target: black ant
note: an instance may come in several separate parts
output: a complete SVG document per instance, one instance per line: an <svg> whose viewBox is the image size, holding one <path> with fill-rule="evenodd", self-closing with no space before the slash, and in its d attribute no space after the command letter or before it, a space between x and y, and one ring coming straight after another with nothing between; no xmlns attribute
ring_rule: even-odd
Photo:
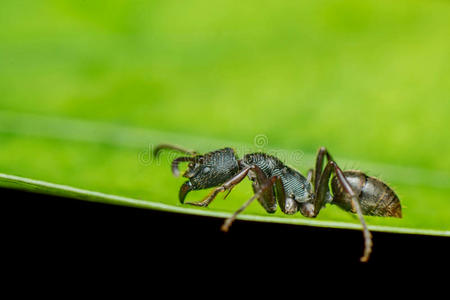
<svg viewBox="0 0 450 300"><path fill-rule="evenodd" d="M322 146L318 151L315 169L309 169L306 179L300 172L286 165L274 156L262 153L253 153L245 155L243 159L238 159L233 149L226 148L200 155L196 151L188 150L173 145L163 144L156 147L154 151L156 157L161 149L168 149L177 150L190 156L175 158L172 163L172 172L175 176L179 176L178 164L182 162L189 162L188 170L182 175L189 179L181 187L179 193L179 199L182 204L189 191L216 187L204 200L197 202L187 202L187 204L206 207L214 200L218 193L228 191L225 197L247 176L252 181L254 195L246 202L230 217L223 223L222 230L227 231L237 216L256 199L268 213L275 213L278 204L284 214L293 214L299 211L305 217L316 217L324 206L328 203L336 205L345 210L357 214L362 225L365 244L364 251L361 261L368 261L372 247L372 240L371 235L364 220L363 215L394 217L402 218L400 200L392 189L377 178L370 177L358 170L342 171L326 149ZM327 165L323 168L324 156L327 160Z"/></svg>

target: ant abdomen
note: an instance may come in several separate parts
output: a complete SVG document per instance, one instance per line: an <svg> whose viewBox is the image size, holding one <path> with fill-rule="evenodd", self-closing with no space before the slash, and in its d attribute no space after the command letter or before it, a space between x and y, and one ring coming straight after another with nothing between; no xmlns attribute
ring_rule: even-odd
<svg viewBox="0 0 450 300"><path fill-rule="evenodd" d="M394 217L402 218L402 214L400 200L392 189L380 180L376 178L368 176L360 171L350 170L352 171L344 171L344 175L359 199L363 215ZM332 178L331 185L333 196L332 204L337 205L343 209L355 213L352 208L351 202L351 198L344 190L336 176Z"/></svg>

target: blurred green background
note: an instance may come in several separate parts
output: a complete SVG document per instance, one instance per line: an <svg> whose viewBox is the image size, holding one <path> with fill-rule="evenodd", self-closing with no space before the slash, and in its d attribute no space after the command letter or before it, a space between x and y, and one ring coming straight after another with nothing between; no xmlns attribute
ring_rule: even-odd
<svg viewBox="0 0 450 300"><path fill-rule="evenodd" d="M450 4L446 1L187 1L21 1L6 1L0 4L0 172L50 181L84 188L177 205L177 189L184 180L171 178L168 162L156 163L142 158L147 149L160 142L171 142L206 151L225 146L252 145L255 136L262 134L268 138L267 149L284 149L304 152L303 160L287 161L303 172L312 166L314 153L319 146L326 146L343 168L359 168L371 175L378 176L395 188L405 208L403 221L369 217L369 224L450 230L450 96ZM251 195L250 183L241 185L226 201L219 199L208 209L232 212ZM351 215L332 207L322 211L318 219L356 222ZM248 212L265 215L260 207L253 205ZM190 200L200 200L204 192L189 194Z"/></svg>

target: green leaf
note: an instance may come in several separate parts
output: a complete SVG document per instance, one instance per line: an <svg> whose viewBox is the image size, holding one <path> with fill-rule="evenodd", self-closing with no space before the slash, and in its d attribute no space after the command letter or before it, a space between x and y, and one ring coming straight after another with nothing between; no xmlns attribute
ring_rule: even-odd
<svg viewBox="0 0 450 300"><path fill-rule="evenodd" d="M0 186L15 188L91 201L184 213L220 217L227 217L252 195L249 182L243 183L235 188L230 196L225 200L218 198L207 208L195 208L178 203L177 192L183 180L172 176L170 170L170 162L178 153L163 153L158 160L151 156L152 150L155 144L170 141L191 146L204 151L232 145L239 154L259 150L255 146L226 141L221 141L152 130L137 129L102 123L2 112L0 116L0 132L3 132L0 163L5 167L11 163L11 156L7 153L15 153L15 164L10 166L10 171L20 169L24 174L36 178L43 178L62 183L57 184L10 175L0 174ZM404 210L404 219L396 219L373 217L366 217L371 230L380 231L440 235L450 235L449 209L432 211L433 207L444 207L449 204L441 199L439 192L449 189L445 185L449 177L444 173L425 170L373 164L359 162L363 166L383 173L400 193ZM238 218L255 221L274 222L327 227L359 229L360 225L354 216L335 207L329 206L321 212L317 219L308 219L299 215L288 216L278 212L274 215L269 215L256 203ZM293 163L297 168L300 163L303 167L313 165L314 155L296 151L265 149L269 152L275 152L288 163ZM208 191L190 192L191 199L200 200ZM422 202L421 192L427 194L428 200L426 204ZM434 218L428 218L430 211L434 214ZM344 165L352 163L344 161ZM154 145L149 142L157 141Z"/></svg>
<svg viewBox="0 0 450 300"><path fill-rule="evenodd" d="M0 187L24 190L32 192L71 198L88 201L117 205L121 205L140 208L159 210L178 213L224 218L231 216L231 213L222 212L220 211L204 210L165 204L146 200L141 200L97 192L41 181L4 174L0 174ZM360 225L344 222L324 221L320 221L298 218L283 218L277 217L246 214L240 214L237 219L253 221L282 223L323 227L327 227L353 229L360 229ZM369 230L398 233L422 234L442 236L450 236L450 231L446 231L425 229L418 229L401 227L383 226L377 226L371 225Z"/></svg>
<svg viewBox="0 0 450 300"><path fill-rule="evenodd" d="M449 235L450 223L450 108L449 94L450 7L442 1L417 2L406 4L396 1L285 1L276 2L246 1L237 6L231 2L221 2L220 9L205 0L174 4L170 1L109 1L106 7L102 1L60 1L46 2L27 0L3 2L0 16L0 174L0 185L95 201L205 215L228 216L253 194L247 179L224 200L219 197L206 210L178 204L177 194L183 179L173 177L169 171L173 153L163 153L158 161L149 154L157 143L172 143L206 152L226 146L234 147L240 156L251 151L271 152L305 174L314 164L314 152L321 146L326 146L343 169L359 169L388 183L398 194L403 206L403 219L366 217L371 230L444 235ZM279 212L269 216L257 203L253 203L240 218L262 221L349 228L360 228L356 217L333 206L327 206L314 221L298 215L287 216ZM189 201L201 200L208 190L189 193ZM255 144L254 139L262 134L265 145Z"/></svg>

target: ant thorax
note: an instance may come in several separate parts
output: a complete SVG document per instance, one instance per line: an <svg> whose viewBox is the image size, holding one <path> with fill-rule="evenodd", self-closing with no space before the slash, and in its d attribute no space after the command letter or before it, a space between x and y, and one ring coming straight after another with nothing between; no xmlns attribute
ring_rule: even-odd
<svg viewBox="0 0 450 300"><path fill-rule="evenodd" d="M245 155L243 160L245 164L250 166L254 165L260 168L268 178L275 176L280 177L287 197L292 199L299 203L309 202L313 197L313 191L311 183L300 173L291 167L287 166L276 157L262 153L253 153ZM250 180L254 176L253 174L249 176Z"/></svg>

